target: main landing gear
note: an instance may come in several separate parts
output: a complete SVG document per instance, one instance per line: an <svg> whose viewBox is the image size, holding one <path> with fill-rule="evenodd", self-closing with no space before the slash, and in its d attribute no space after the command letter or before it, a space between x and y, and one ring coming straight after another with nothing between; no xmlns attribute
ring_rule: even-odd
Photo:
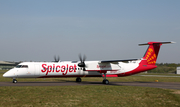
<svg viewBox="0 0 180 107"><path fill-rule="evenodd" d="M79 77L77 77L76 80L76 82L81 82L81 78Z"/></svg>
<svg viewBox="0 0 180 107"><path fill-rule="evenodd" d="M12 82L14 83L16 83L19 82L15 79L14 78Z"/></svg>
<svg viewBox="0 0 180 107"><path fill-rule="evenodd" d="M104 84L109 84L109 81L106 79L105 79L101 82Z"/></svg>
<svg viewBox="0 0 180 107"><path fill-rule="evenodd" d="M104 73L104 78L102 74L103 79L102 83L107 85L108 83L109 85L109 82L106 78L106 73Z"/></svg>

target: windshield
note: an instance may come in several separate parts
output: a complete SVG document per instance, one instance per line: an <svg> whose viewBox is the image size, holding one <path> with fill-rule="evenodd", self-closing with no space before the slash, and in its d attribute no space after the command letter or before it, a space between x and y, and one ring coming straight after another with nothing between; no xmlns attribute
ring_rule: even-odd
<svg viewBox="0 0 180 107"><path fill-rule="evenodd" d="M17 65L16 68L28 68L28 65Z"/></svg>

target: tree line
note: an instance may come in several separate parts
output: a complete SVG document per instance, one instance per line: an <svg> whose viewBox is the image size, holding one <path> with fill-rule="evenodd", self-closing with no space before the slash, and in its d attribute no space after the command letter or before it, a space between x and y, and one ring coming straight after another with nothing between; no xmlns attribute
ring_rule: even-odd
<svg viewBox="0 0 180 107"><path fill-rule="evenodd" d="M176 73L177 66L178 67L180 67L180 63L176 64L177 63L157 63L156 66L158 67L152 70L149 70L148 73Z"/></svg>

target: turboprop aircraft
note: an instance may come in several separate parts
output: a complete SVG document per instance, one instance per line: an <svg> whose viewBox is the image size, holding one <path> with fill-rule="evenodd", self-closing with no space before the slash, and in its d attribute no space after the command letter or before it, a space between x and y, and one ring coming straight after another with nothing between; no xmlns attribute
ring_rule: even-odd
<svg viewBox="0 0 180 107"><path fill-rule="evenodd" d="M143 57L144 58L138 59L116 60L112 60L92 61L85 61L87 56L83 56L83 58L80 54L79 57L80 61L59 61L59 59L55 58L55 62L23 62L19 64L14 68L10 70L3 74L3 77L13 78L13 83L17 83L16 77L17 78L46 78L73 77L77 77L75 82L81 82L81 77L103 77L103 83L105 84L109 84L109 81L105 78L108 77L118 77L127 76L139 73L145 71L153 69L157 67L155 64L158 56L159 50L162 44L166 44L173 43L175 42L147 42L149 43L139 44L141 46L145 45L149 45L149 46Z"/></svg>

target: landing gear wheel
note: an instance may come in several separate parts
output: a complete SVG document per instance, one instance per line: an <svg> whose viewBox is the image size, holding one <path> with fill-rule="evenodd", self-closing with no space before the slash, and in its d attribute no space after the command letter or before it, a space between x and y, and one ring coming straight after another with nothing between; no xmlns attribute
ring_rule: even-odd
<svg viewBox="0 0 180 107"><path fill-rule="evenodd" d="M17 80L15 79L13 79L13 83L17 83Z"/></svg>
<svg viewBox="0 0 180 107"><path fill-rule="evenodd" d="M79 77L77 77L76 80L76 82L81 82L81 78Z"/></svg>
<svg viewBox="0 0 180 107"><path fill-rule="evenodd" d="M106 78L104 81L103 79L103 84L109 84L109 82Z"/></svg>

